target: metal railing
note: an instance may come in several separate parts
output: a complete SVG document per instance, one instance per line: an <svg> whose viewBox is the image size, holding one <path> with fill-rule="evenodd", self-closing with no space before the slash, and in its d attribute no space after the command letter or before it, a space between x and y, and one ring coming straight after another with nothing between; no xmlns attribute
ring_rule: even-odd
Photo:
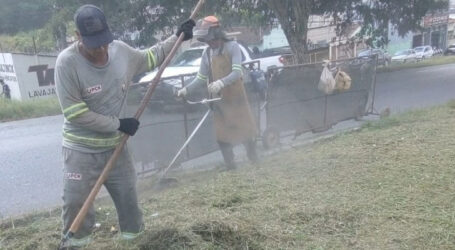
<svg viewBox="0 0 455 250"><path fill-rule="evenodd" d="M268 137L272 131L275 137L296 136L309 131L316 132L328 129L337 123L345 120L358 118L372 112L374 104L374 95L377 58L373 57L331 61L328 66L334 73L338 69L347 73L352 79L351 88L345 91L336 91L329 95L319 91L317 87L323 67L321 63L306 64L278 67L271 69L267 72L268 84L266 100L261 99L251 86L249 82L245 83L248 98L261 134L258 139L268 143ZM161 169L168 165L172 158L183 144L207 110L206 105L191 105L174 96L173 92L187 84L194 78L196 74L185 74L177 77L171 77L163 78L152 97L149 108L143 115L141 119L141 126L136 135L130 139L129 145L139 173L145 173ZM211 117L209 117L200 128L195 136L177 159L177 163L197 158L218 150ZM201 100L207 97L207 89L203 87L186 96L190 100ZM129 95L141 95L141 84L133 84ZM248 69L250 63L256 64L259 69L259 62L251 62L243 66ZM130 108L134 110L136 104L130 102Z"/></svg>

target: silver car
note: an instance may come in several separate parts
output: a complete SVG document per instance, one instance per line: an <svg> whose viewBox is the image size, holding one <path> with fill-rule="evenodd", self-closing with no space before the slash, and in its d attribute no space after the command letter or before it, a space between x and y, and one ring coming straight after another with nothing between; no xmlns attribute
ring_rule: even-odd
<svg viewBox="0 0 455 250"><path fill-rule="evenodd" d="M392 62L397 63L401 63L414 62L418 61L417 55L415 51L412 49L406 49L408 50L403 50L396 52L392 58Z"/></svg>
<svg viewBox="0 0 455 250"><path fill-rule="evenodd" d="M415 47L414 50L416 53L416 55L417 59L422 60L432 57L434 53L433 48L430 46L418 46L420 47Z"/></svg>

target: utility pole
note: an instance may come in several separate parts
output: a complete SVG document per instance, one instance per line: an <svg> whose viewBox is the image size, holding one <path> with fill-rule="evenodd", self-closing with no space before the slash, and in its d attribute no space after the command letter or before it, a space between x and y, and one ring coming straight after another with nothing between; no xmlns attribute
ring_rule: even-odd
<svg viewBox="0 0 455 250"><path fill-rule="evenodd" d="M34 51L35 56L37 53L36 45L35 40L35 36L32 36L33 45Z"/></svg>
<svg viewBox="0 0 455 250"><path fill-rule="evenodd" d="M450 39L449 38L449 30L450 16L452 8L453 5L454 7L455 1L455 0L450 0L448 4L447 15L449 16L447 17L446 30L445 39L444 48L442 48L444 51L448 48L449 44L448 44Z"/></svg>

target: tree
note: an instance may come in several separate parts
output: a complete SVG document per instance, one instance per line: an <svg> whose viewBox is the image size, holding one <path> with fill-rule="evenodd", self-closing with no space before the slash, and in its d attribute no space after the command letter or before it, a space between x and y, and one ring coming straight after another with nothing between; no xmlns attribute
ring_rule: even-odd
<svg viewBox="0 0 455 250"><path fill-rule="evenodd" d="M125 14L126 18L122 20L123 25L122 31L137 32L140 38L135 42L137 46L147 46L156 43L156 38L161 36L166 37L174 33L177 26L189 17L193 8L196 4L198 0L175 0L171 1L161 0L136 0L130 2ZM236 5L236 1L228 0L206 0L204 5L198 16L200 18L209 15L215 15L219 17L225 25L236 24L243 24L253 26L259 26L267 22L269 16L259 11L255 8L250 9L250 3L247 1L246 9ZM108 16L110 24L113 16Z"/></svg>
<svg viewBox="0 0 455 250"><path fill-rule="evenodd" d="M358 22L362 24L361 36L365 37L369 43L376 41L378 46L384 45L388 42L387 38L389 23L402 35L410 31L415 31L419 29L422 18L429 11L434 11L447 8L448 0L261 0L224 0L220 1L212 0L207 0L201 16L209 14L218 14L221 18L224 25L235 24L245 24L255 26L261 26L268 25L277 19L281 25L291 48L296 56L298 62L305 62L307 50L307 36L309 19L311 15L323 15L330 16L337 27L338 35L343 35L353 22ZM142 37L151 41L158 30L167 33L166 29L176 24L189 14L182 10L189 10L196 4L196 0L187 1L143 0L136 0L134 12L139 14L133 17L133 23L138 29Z"/></svg>
<svg viewBox="0 0 455 250"><path fill-rule="evenodd" d="M308 22L310 15L330 15L337 26L338 35L342 35L351 24L356 21L362 23L361 36L368 38L367 42L379 41L377 45L384 45L388 42L387 38L389 22L394 29L398 30L400 35L404 35L410 31L417 31L420 27L420 22L428 11L434 11L447 8L448 1L430 0L264 0L268 7L279 21L288 40L290 46L296 56L298 62L305 62L305 55L307 51L307 42ZM264 6L257 5L257 1L246 1L250 2L251 6L255 5L264 11Z"/></svg>
<svg viewBox="0 0 455 250"><path fill-rule="evenodd" d="M49 4L48 0L0 0L0 34L14 34L23 31L27 31L42 27L49 19L51 15L51 7Z"/></svg>
<svg viewBox="0 0 455 250"><path fill-rule="evenodd" d="M156 42L156 35L160 35L165 37L174 33L177 25L185 20L190 16L190 12L195 5L197 1L181 0L168 1L162 0L137 0L132 3L131 9L131 28L139 33L138 45L143 45L145 46L150 45ZM205 15L205 13L212 13L216 6L224 6L229 1L224 0L218 1L208 0L203 7L201 13L198 15L201 17Z"/></svg>
<svg viewBox="0 0 455 250"><path fill-rule="evenodd" d="M307 51L307 41L308 23L310 15L312 12L312 5L311 1L289 1L267 0L267 5L273 12L279 21L290 46L296 56L298 62L305 62L305 55Z"/></svg>
<svg viewBox="0 0 455 250"><path fill-rule="evenodd" d="M448 0L206 0L201 12L198 17L215 14L220 18L225 26L242 24L256 27L269 25L278 20L295 55L298 62L305 62L305 56L307 52L307 36L309 19L311 15L323 15L330 16L337 28L338 35L343 35L353 22L360 22L362 29L360 33L370 43L376 42L378 46L386 44L389 24L402 35L419 29L422 17L429 11L435 11L447 8ZM111 28L115 36L136 46L148 46L155 43L157 35L166 37L175 32L175 27L188 17L197 0L41 0L0 0L3 6L0 12L0 32L8 32L12 33L22 30L41 28L46 22L46 29L53 34L57 50L66 47L66 38L74 31L67 29L72 22L74 11L83 4L91 3L98 6L104 10Z"/></svg>
<svg viewBox="0 0 455 250"><path fill-rule="evenodd" d="M67 46L67 35L74 35L74 30L68 30L69 23L73 23L73 16L78 7L84 4L92 4L102 8L109 20L113 33L118 33L123 34L128 28L128 15L131 13L125 13L130 4L128 1L116 0L80 0L76 1L72 0L47 0L52 7L52 17L47 24L47 27L53 35L56 45L56 50L61 50Z"/></svg>

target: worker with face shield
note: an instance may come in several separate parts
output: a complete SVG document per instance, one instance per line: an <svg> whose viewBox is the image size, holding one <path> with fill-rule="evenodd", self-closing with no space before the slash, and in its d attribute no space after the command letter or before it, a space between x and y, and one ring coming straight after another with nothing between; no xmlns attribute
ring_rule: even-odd
<svg viewBox="0 0 455 250"><path fill-rule="evenodd" d="M230 40L223 31L217 18L213 16L207 16L197 22L194 32L194 37L199 41L208 44L202 55L201 64L197 77L186 87L181 89L177 92L178 96L183 97L199 86L206 85L210 98L222 97L220 101L215 103L211 106L213 113L217 141L228 169L234 169L236 166L234 159L233 146L240 143L244 144L249 160L254 163L258 160L255 140L257 133L256 128L244 86L242 68L242 57L240 48L237 42Z"/></svg>

